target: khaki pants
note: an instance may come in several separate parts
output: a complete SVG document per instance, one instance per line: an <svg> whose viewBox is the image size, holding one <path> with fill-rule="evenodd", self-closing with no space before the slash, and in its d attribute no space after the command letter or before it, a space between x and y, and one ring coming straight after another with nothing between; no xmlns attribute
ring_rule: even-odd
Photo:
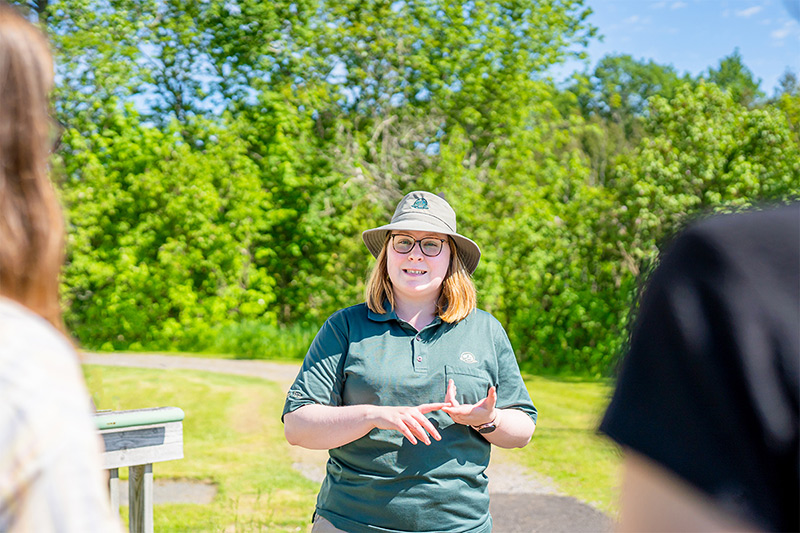
<svg viewBox="0 0 800 533"><path fill-rule="evenodd" d="M321 516L317 515L314 520L312 528L310 533L347 533L342 530L337 528L329 521Z"/></svg>

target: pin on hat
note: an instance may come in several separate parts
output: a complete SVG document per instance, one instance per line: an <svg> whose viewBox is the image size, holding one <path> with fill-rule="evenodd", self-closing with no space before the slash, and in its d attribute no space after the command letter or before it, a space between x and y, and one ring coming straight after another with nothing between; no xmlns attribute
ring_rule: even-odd
<svg viewBox="0 0 800 533"><path fill-rule="evenodd" d="M455 212L446 200L432 193L424 191L416 191L408 194L400 201L389 224L376 228L367 230L362 233L362 237L366 246L374 257L378 256L390 231L397 230L433 232L445 234L451 236L456 243L459 257L471 275L479 263L481 253L477 244L471 240L457 233L456 216Z"/></svg>

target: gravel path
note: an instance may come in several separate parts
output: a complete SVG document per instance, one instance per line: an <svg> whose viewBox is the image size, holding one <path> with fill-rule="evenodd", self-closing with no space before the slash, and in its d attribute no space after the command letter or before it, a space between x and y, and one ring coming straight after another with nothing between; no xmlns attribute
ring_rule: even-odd
<svg viewBox="0 0 800 533"><path fill-rule="evenodd" d="M492 453L492 459L487 471L491 501L490 508L493 516L495 533L555 533L610 532L613 526L611 520L603 513L571 497L559 495L548 481L516 464L511 456L514 452L494 447ZM247 360L216 359L152 354L104 354L82 353L83 362L87 364L148 368L162 368L196 370L257 377L278 383L285 392L295 378L298 368L298 364ZM306 477L320 483L324 475L324 468L328 453L292 447L293 467ZM164 485L160 491L155 490L155 499L170 500L170 486ZM174 491L187 492L185 487L176 487Z"/></svg>

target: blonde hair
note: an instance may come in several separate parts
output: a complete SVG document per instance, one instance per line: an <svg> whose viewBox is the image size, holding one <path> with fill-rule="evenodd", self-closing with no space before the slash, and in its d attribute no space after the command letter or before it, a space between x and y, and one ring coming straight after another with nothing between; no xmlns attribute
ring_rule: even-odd
<svg viewBox="0 0 800 533"><path fill-rule="evenodd" d="M64 223L60 206L48 173L49 140L51 128L49 92L53 84L53 61L44 35L6 4L0 2L0 294L21 303L63 331L59 301L58 278L64 257Z"/></svg>
<svg viewBox="0 0 800 533"><path fill-rule="evenodd" d="M454 239L448 237L448 243L450 247L450 262L436 306L436 313L444 322L453 323L460 321L470 314L475 309L477 299L475 286L469 273L458 255L458 251ZM368 280L365 293L365 298L368 308L377 314L385 314L384 301L388 300L394 309L395 303L392 285L388 275L387 262L387 250L392 235L388 232L380 253L377 258Z"/></svg>

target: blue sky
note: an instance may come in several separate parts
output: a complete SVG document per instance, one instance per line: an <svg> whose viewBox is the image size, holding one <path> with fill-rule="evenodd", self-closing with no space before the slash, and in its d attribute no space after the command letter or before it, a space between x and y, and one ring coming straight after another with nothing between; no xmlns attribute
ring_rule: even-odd
<svg viewBox="0 0 800 533"><path fill-rule="evenodd" d="M800 0L587 0L586 4L594 11L588 20L598 28L604 40L593 42L588 48L591 68L606 54L613 53L629 54L637 59L653 60L658 63L672 66L681 74L688 72L695 76L711 67L717 67L721 58L729 55L738 48L745 64L761 82L761 90L770 96L787 67L800 77L800 23L789 11L800 17ZM565 65L565 71L580 68L575 64Z"/></svg>

